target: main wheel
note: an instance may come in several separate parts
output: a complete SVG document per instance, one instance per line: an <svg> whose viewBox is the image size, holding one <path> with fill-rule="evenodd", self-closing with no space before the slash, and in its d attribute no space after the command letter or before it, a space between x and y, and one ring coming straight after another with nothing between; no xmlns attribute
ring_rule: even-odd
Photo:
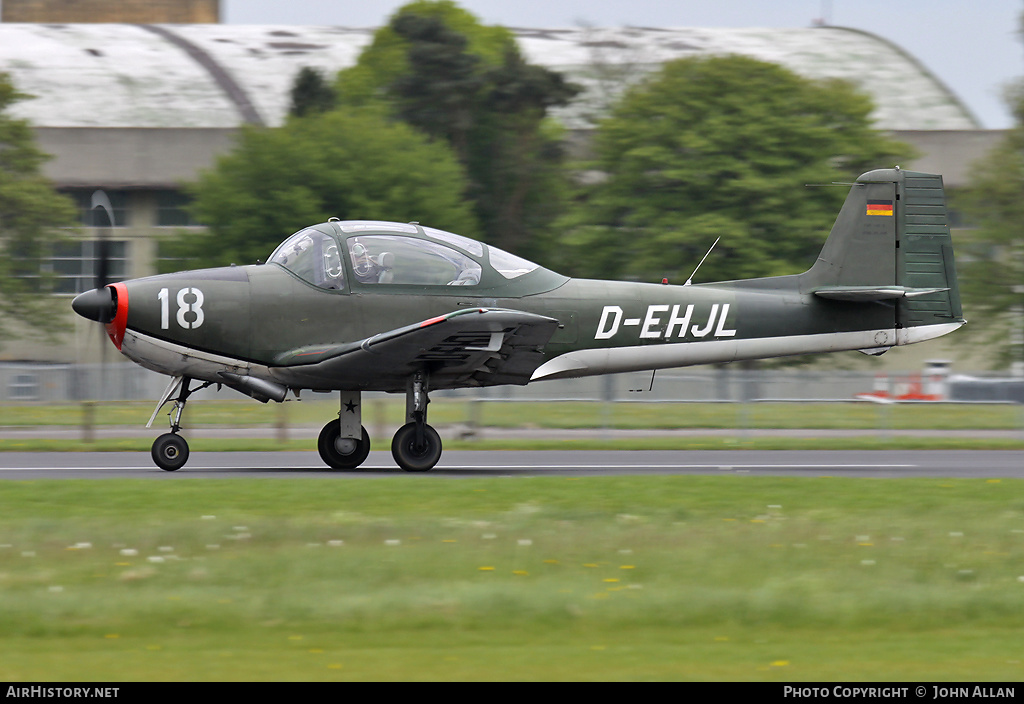
<svg viewBox="0 0 1024 704"><path fill-rule="evenodd" d="M442 452L442 443L438 434L430 425L424 425L422 443L417 446L416 437L416 423L408 423L397 431L392 441L392 454L397 464L404 470L408 472L425 472L433 468L439 460Z"/></svg>
<svg viewBox="0 0 1024 704"><path fill-rule="evenodd" d="M370 450L370 439L365 428L361 426L361 436L359 440L340 437L340 420L334 420L325 425L318 438L318 451L323 461L329 466L335 469L354 469L363 463L366 459Z"/></svg>
<svg viewBox="0 0 1024 704"><path fill-rule="evenodd" d="M186 464L189 456L189 448L185 439L174 433L167 433L158 437L154 442L151 449L152 459L159 468L165 471L176 471Z"/></svg>

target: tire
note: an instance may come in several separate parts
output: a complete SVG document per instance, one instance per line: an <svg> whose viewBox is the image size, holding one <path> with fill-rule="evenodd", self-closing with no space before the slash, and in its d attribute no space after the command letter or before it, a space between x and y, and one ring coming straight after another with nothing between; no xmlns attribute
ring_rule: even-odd
<svg viewBox="0 0 1024 704"><path fill-rule="evenodd" d="M434 467L440 459L442 451L442 444L438 433L429 425L423 425L423 443L422 447L416 447L416 423L408 423L397 431L392 441L392 453L396 463L406 472L423 472L428 471Z"/></svg>
<svg viewBox="0 0 1024 704"><path fill-rule="evenodd" d="M173 472L184 466L189 457L189 448L185 439L174 433L167 433L158 437L154 442L151 449L151 455L154 462L161 470Z"/></svg>
<svg viewBox="0 0 1024 704"><path fill-rule="evenodd" d="M325 425L318 438L318 450L322 460L331 468L344 470L349 469L355 469L365 461L370 450L370 441L366 428L361 426L361 440L351 442L352 448L339 447L339 444L343 445L347 443L339 443L340 437L340 420L334 420Z"/></svg>

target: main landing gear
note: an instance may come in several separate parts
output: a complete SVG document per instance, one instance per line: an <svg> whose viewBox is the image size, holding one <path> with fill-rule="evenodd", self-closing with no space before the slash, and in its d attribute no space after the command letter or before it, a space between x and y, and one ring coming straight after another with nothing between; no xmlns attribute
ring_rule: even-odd
<svg viewBox="0 0 1024 704"><path fill-rule="evenodd" d="M190 389L191 379L187 377L175 377L168 386L160 400L147 426L150 427L160 410L177 390L178 395L174 402L174 406L170 414L170 432L159 436L154 442L151 449L151 455L154 462L160 469L167 471L177 471L187 462L189 455L189 447L185 439L178 434L181 428L180 422L188 397L194 392L211 386L214 382L207 382L194 389Z"/></svg>
<svg viewBox="0 0 1024 704"><path fill-rule="evenodd" d="M425 472L433 468L439 460L442 452L442 445L439 435L426 421L429 401L425 376L421 373L417 373L410 382L407 389L406 410L407 423L395 433L392 443L392 455L398 465L407 472Z"/></svg>
<svg viewBox="0 0 1024 704"><path fill-rule="evenodd" d="M410 472L425 472L433 468L440 459L442 448L441 440L436 430L426 423L428 399L425 374L418 373L410 380L406 396L406 424L397 431L392 442L392 454L395 461L403 470ZM329 466L336 469L354 469L364 462L370 450L370 441L366 430L361 424L361 412L360 391L342 391L339 418L326 424L318 437L318 451L323 461Z"/></svg>

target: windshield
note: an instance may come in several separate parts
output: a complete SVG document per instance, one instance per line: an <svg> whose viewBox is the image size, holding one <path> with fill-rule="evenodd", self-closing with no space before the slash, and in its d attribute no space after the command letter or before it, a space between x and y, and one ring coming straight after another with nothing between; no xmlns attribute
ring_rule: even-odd
<svg viewBox="0 0 1024 704"><path fill-rule="evenodd" d="M284 241L270 257L269 262L279 264L307 282L324 289L337 290L344 288L344 276L342 262L338 246L334 238L317 230L311 228L299 232Z"/></svg>

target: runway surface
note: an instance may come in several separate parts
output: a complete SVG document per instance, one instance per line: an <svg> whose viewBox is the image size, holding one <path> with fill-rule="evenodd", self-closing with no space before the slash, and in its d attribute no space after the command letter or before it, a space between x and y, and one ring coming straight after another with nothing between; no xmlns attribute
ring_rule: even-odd
<svg viewBox="0 0 1024 704"><path fill-rule="evenodd" d="M495 476L557 476L729 474L770 476L925 477L1024 478L1024 451L771 451L717 450L703 451L446 451L437 467L425 474L406 474L397 468L388 451L372 452L364 466L351 472L326 469L315 452L219 452L193 453L185 467L175 473L163 472L154 466L147 452L0 453L0 480L146 478L170 480L239 477L314 478L326 480L349 480L392 476L440 478Z"/></svg>

